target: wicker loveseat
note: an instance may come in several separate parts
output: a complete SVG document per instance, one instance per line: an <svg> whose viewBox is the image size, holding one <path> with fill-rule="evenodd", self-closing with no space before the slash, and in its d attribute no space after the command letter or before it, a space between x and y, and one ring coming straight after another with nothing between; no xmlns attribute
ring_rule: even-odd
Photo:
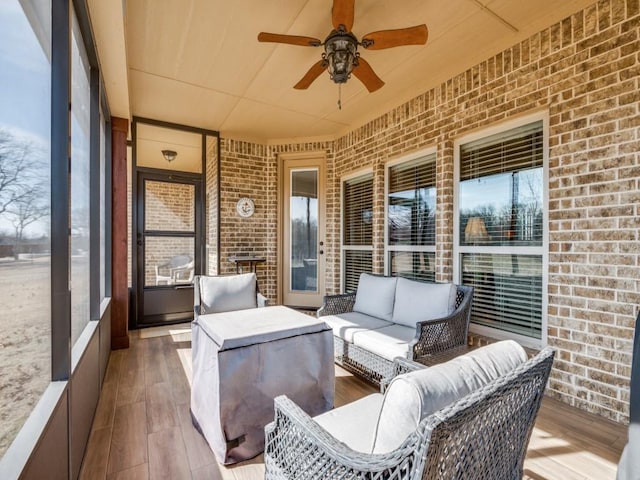
<svg viewBox="0 0 640 480"><path fill-rule="evenodd" d="M523 477L523 464L528 444L553 361L554 350L547 348L528 361L523 348L511 341L495 343L430 368L400 358L395 361L396 376L390 383L384 395L374 394L313 418L285 396L275 398L275 420L266 427L265 478L269 480L355 479L364 480L417 480L421 479L518 480Z"/></svg>
<svg viewBox="0 0 640 480"><path fill-rule="evenodd" d="M364 273L360 276L357 292L326 296L318 314L333 329L334 337L335 362L375 383L393 374L393 360L398 356L417 361L454 349L460 349L466 347L473 291L472 287L449 284L416 281L400 277L388 277Z"/></svg>

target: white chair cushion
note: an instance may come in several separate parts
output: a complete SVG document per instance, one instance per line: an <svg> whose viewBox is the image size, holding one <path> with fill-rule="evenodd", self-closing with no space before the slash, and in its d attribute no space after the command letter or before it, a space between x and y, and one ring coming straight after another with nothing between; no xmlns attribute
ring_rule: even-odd
<svg viewBox="0 0 640 480"><path fill-rule="evenodd" d="M396 357L409 358L409 343L414 337L417 329L396 324L392 324L388 326L374 330L353 332L353 343L358 346L391 361Z"/></svg>
<svg viewBox="0 0 640 480"><path fill-rule="evenodd" d="M456 295L456 285L449 283L430 283L415 281L404 278L398 278L395 296L395 302L392 321L405 326L414 327L419 322L427 320L433 320L445 317L451 313L455 307Z"/></svg>
<svg viewBox="0 0 640 480"><path fill-rule="evenodd" d="M356 451L364 453L371 453L376 425L383 399L383 394L375 393L315 417L314 420L329 433L334 437Z"/></svg>
<svg viewBox="0 0 640 480"><path fill-rule="evenodd" d="M333 330L333 335L346 341L352 344L354 332L365 331L382 328L393 324L387 321L357 312L348 312L343 314L323 316L319 318L327 323Z"/></svg>
<svg viewBox="0 0 640 480"><path fill-rule="evenodd" d="M201 314L226 312L252 308L257 308L257 293L256 286L257 282L255 273L244 274L225 276L204 276L200 277L200 290Z"/></svg>
<svg viewBox="0 0 640 480"><path fill-rule="evenodd" d="M398 448L407 437L415 430L422 419L509 372L527 360L526 352L520 345L510 340L495 343L481 348L442 364L401 375L392 380L386 392L377 425L372 453L386 453Z"/></svg>
<svg viewBox="0 0 640 480"><path fill-rule="evenodd" d="M359 280L353 311L362 313L386 320L391 322L394 306L397 277L385 277L362 273Z"/></svg>

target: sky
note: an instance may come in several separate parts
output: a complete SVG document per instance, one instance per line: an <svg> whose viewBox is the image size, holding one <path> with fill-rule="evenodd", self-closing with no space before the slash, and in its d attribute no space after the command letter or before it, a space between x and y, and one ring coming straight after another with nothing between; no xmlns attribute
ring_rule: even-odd
<svg viewBox="0 0 640 480"><path fill-rule="evenodd" d="M50 133L50 64L23 11L18 0L0 0L0 127L10 130L17 138L34 141L48 157ZM46 224L32 225L29 233L36 236L49 230ZM11 223L5 218L0 218L0 230L13 231ZM50 4L46 1L33 2L38 7ZM47 170L44 175L49 175L47 162Z"/></svg>
<svg viewBox="0 0 640 480"><path fill-rule="evenodd" d="M1 0L0 6L0 125L14 129L26 135L38 137L47 144L50 136L50 64L20 6L18 0Z"/></svg>

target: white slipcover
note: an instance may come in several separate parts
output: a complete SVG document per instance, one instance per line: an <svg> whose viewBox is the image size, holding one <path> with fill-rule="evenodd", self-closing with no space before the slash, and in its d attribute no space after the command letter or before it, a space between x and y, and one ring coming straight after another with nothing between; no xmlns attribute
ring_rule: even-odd
<svg viewBox="0 0 640 480"><path fill-rule="evenodd" d="M332 408L334 392L333 337L331 329L321 320L281 306L275 306L241 311L201 315L192 325L192 343L193 375L191 393L191 412L194 423L204 436L220 463L227 464L250 459L264 450L264 428L274 417L274 398L285 393L310 415L317 415Z"/></svg>

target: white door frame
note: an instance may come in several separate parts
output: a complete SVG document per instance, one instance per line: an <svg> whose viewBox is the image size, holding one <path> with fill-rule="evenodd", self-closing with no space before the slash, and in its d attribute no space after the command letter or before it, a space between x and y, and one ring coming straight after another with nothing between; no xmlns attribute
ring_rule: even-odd
<svg viewBox="0 0 640 480"><path fill-rule="evenodd" d="M278 213L280 226L279 231L280 240L279 245L278 280L278 303L291 306L315 308L320 306L325 293L326 243L325 221L326 217L325 174L325 152L310 152L306 153L286 154L279 155L279 204ZM317 250L318 254L317 267L317 288L315 292L291 291L290 258L289 200L288 196L291 186L291 171L315 170L318 172L318 213Z"/></svg>

